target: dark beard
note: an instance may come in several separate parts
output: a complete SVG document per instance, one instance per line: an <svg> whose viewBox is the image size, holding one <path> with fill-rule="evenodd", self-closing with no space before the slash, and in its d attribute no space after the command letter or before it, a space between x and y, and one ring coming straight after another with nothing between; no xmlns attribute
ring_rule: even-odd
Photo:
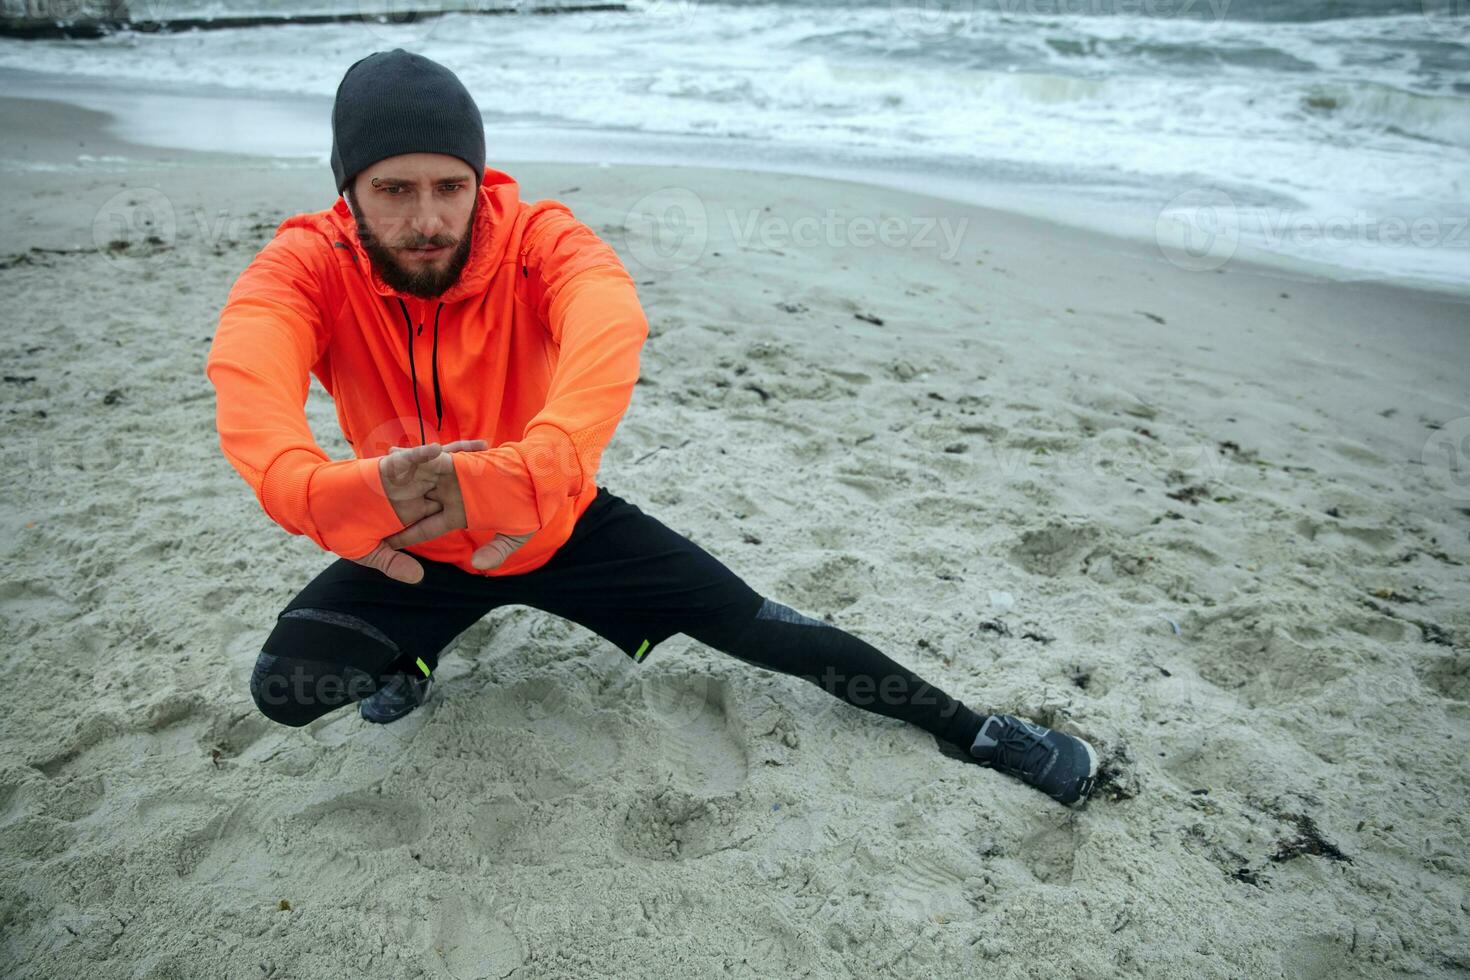
<svg viewBox="0 0 1470 980"><path fill-rule="evenodd" d="M397 291L421 298L431 298L439 296L457 282L468 260L472 243L475 213L479 209L477 200L464 233L459 239L441 235L402 242L399 247L456 246L448 264L441 272L431 268L411 270L404 267L395 260L392 248L385 246L363 219L355 218L359 239L383 282Z"/></svg>

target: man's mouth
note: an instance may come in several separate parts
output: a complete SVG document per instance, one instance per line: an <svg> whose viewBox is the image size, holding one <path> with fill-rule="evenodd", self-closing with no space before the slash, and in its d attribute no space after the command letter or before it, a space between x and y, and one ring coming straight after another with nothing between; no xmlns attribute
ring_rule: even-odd
<svg viewBox="0 0 1470 980"><path fill-rule="evenodd" d="M428 247L409 247L401 250L409 256L418 259L427 259L436 258L448 252L448 246L430 246Z"/></svg>

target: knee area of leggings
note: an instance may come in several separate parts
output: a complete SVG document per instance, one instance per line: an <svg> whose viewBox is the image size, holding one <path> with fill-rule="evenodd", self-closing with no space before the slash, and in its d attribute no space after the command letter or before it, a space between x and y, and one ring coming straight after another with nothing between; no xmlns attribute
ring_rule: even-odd
<svg viewBox="0 0 1470 980"><path fill-rule="evenodd" d="M708 642L717 649L748 656L759 652L773 641L784 646L783 641L791 638L786 632L794 627L815 627L831 630L832 624L806 616L791 607L763 596L761 601L752 614L738 620L726 623L717 631L712 631Z"/></svg>
<svg viewBox="0 0 1470 980"><path fill-rule="evenodd" d="M804 615L791 607L768 598L763 598L762 604L755 613L754 620L772 620L800 625L828 628L832 627L831 623Z"/></svg>
<svg viewBox="0 0 1470 980"><path fill-rule="evenodd" d="M249 683L250 694L258 710L272 721L293 727L300 727L310 722L315 717L303 711L304 705L292 696L290 689L290 681L281 658L265 652L261 652L253 669Z"/></svg>
<svg viewBox="0 0 1470 980"><path fill-rule="evenodd" d="M262 650L257 660L250 681L250 691L257 708L270 719L292 727L303 726L330 711L369 696L377 690L382 678L366 671L340 663L290 656L278 656Z"/></svg>
<svg viewBox="0 0 1470 980"><path fill-rule="evenodd" d="M360 674L380 674L406 656L398 645L371 623L354 615L310 607L300 607L283 612L263 645L251 686L272 680L272 673L289 674L295 685L338 674L361 683Z"/></svg>

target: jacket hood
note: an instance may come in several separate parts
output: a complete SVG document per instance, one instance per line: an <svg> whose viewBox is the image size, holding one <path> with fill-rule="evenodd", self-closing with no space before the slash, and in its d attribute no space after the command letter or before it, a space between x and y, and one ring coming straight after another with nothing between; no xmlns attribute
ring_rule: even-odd
<svg viewBox="0 0 1470 980"><path fill-rule="evenodd" d="M458 280L442 294L431 299L438 303L451 303L485 292L497 270L508 261L506 252L514 234L514 227L522 209L517 182L506 173L487 166L477 192L478 204L472 226L472 240L470 254ZM283 221L277 228L277 234L293 228L312 229L351 249L359 268L365 271L372 289L381 296L423 303L423 298L399 292L388 285L380 277L358 235L356 223L343 197L339 196L333 206L326 211L296 215Z"/></svg>

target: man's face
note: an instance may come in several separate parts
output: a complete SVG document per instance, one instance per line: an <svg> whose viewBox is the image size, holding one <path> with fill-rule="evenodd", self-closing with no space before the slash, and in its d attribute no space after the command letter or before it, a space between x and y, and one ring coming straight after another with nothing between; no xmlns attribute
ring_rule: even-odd
<svg viewBox="0 0 1470 980"><path fill-rule="evenodd" d="M465 162L451 155L415 153L389 157L360 172L349 186L360 240L382 280L397 291L426 298L440 295L457 281L470 254L472 224L477 204L479 178Z"/></svg>

